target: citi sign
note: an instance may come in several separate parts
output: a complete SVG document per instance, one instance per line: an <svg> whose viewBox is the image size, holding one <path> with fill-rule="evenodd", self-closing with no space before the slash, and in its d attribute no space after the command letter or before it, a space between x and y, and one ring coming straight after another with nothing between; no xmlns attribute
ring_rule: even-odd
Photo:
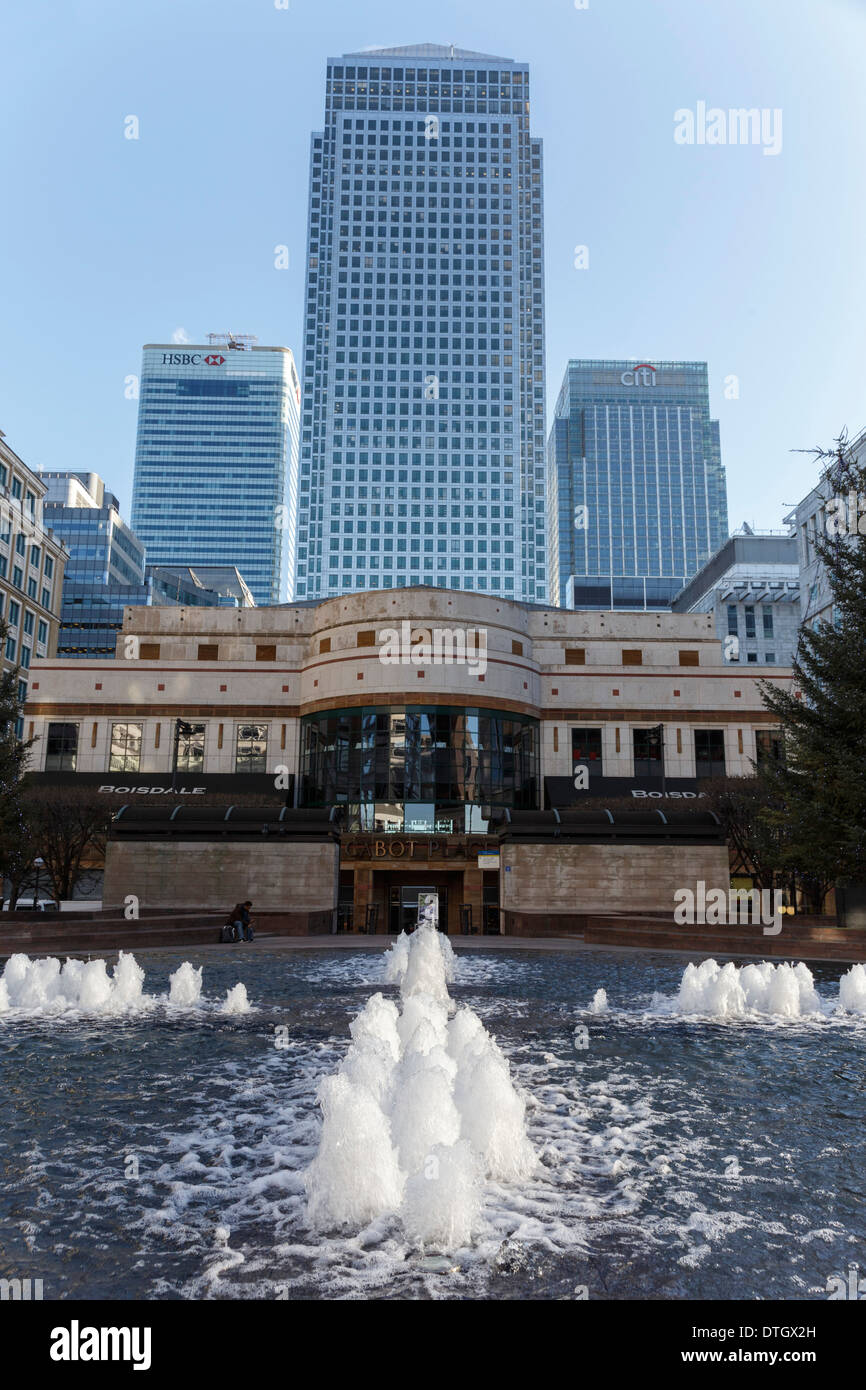
<svg viewBox="0 0 866 1390"><path fill-rule="evenodd" d="M622 384L626 386L634 386L653 387L657 386L656 375L656 369L649 363L640 364L635 368L622 372L620 379Z"/></svg>
<svg viewBox="0 0 866 1390"><path fill-rule="evenodd" d="M203 356L199 353L164 353L162 359L163 365L198 365L202 363L211 366L218 366L223 364L226 360L224 356L218 353L213 353Z"/></svg>

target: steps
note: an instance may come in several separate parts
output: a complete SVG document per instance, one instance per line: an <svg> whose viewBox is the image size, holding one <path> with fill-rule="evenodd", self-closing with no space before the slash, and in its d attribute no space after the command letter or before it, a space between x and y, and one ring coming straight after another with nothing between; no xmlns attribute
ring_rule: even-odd
<svg viewBox="0 0 866 1390"><path fill-rule="evenodd" d="M746 955L772 959L855 962L866 961L866 932L829 926L783 924L781 932L775 936L764 935L761 924L741 923L724 927L688 925L679 927L669 918L610 916L588 916L583 938L587 944L637 947L647 950L672 950L692 953L703 957L715 955Z"/></svg>
<svg viewBox="0 0 866 1390"><path fill-rule="evenodd" d="M127 950L151 946L182 946L216 944L225 918L225 913L173 914L149 914L136 920L128 920L121 914L110 912L106 914L87 914L85 921L79 914L41 914L28 920L12 918L0 922L0 956L18 952L60 954L71 951L109 952L120 949Z"/></svg>

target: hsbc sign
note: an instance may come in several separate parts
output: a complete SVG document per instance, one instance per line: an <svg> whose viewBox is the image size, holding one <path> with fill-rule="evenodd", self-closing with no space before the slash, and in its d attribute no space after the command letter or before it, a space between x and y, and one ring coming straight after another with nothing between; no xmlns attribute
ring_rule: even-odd
<svg viewBox="0 0 866 1390"><path fill-rule="evenodd" d="M655 387L657 383L656 378L656 369L650 364L645 363L621 373L620 382L626 386Z"/></svg>
<svg viewBox="0 0 866 1390"><path fill-rule="evenodd" d="M227 359L220 353L210 353L206 355L199 353L164 353L162 359L163 365L199 365L203 363L210 366L218 366L224 364Z"/></svg>

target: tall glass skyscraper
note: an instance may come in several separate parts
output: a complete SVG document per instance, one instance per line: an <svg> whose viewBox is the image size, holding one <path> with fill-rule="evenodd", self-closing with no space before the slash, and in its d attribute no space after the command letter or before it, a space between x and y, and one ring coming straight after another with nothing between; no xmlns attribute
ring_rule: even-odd
<svg viewBox="0 0 866 1390"><path fill-rule="evenodd" d="M672 598L728 536L725 472L721 460L718 422L710 418L707 366L703 362L574 360L568 363L548 443L548 529L551 599L563 606L578 608L669 608Z"/></svg>
<svg viewBox="0 0 866 1390"><path fill-rule="evenodd" d="M311 599L353 590L423 584L487 591L533 602L546 598L544 470L545 417L542 182L542 143L530 136L528 65L446 46L425 44L350 54L328 61L324 130L312 136L306 300L297 597Z"/></svg>
<svg viewBox="0 0 866 1390"><path fill-rule="evenodd" d="M146 345L143 354L131 526L145 546L150 565L225 565L238 567L259 604L287 602L294 597L300 404L300 384L291 352L287 348L250 346L250 340L228 335L212 335L209 345L177 344Z"/></svg>

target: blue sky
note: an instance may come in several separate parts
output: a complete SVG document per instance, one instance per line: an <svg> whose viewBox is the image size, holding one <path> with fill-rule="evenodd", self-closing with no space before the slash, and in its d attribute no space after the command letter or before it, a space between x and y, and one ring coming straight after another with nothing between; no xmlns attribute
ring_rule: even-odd
<svg viewBox="0 0 866 1390"><path fill-rule="evenodd" d="M707 359L713 410L720 420L732 528L744 519L772 529L814 481L814 463L796 451L866 427L862 325L865 321L863 133L866 128L866 0L592 0L581 10L570 0L476 0L432 5L396 0L290 0L286 10L267 0L44 0L36 6L19 1L2 20L0 275L0 430L31 466L98 470L129 513L137 406L123 386L140 368L141 344L231 329L300 351L310 130L321 128L326 57L371 46L443 41L532 64L532 131L545 142L548 403L552 407L568 356ZM674 111L708 106L782 109L782 150L773 157L757 146L675 144ZM274 269L274 247L289 246L289 269ZM124 120L138 116L140 139L124 139ZM589 247L589 269L574 269L577 245ZM737 377L739 398L725 399L725 379Z"/></svg>

